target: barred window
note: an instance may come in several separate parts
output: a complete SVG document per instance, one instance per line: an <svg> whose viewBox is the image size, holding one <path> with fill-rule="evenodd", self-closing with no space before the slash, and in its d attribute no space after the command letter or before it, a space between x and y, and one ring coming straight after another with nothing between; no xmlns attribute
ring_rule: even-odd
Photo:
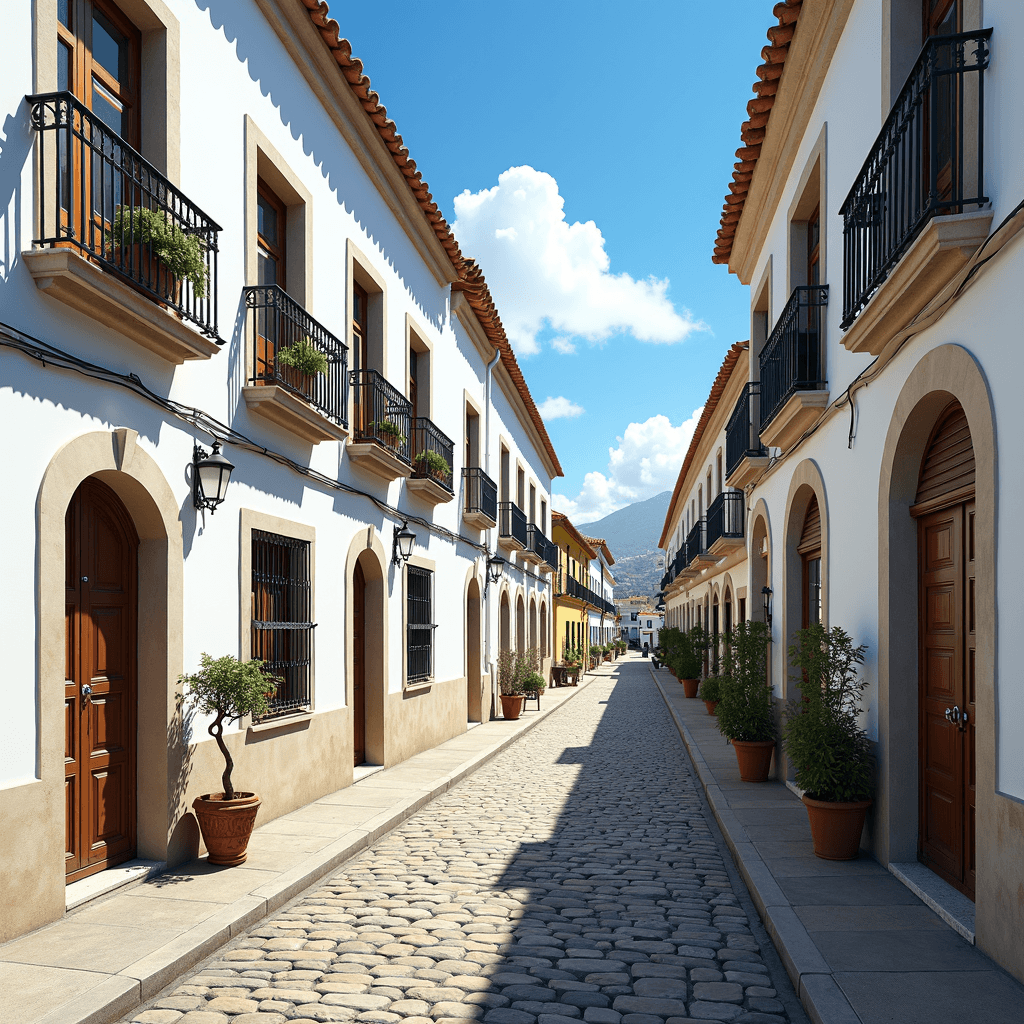
<svg viewBox="0 0 1024 1024"><path fill-rule="evenodd" d="M311 709L311 677L312 633L315 624L311 620L310 543L260 530L252 530L252 633L251 656L266 661L270 670L282 680L270 702L272 715Z"/></svg>
<svg viewBox="0 0 1024 1024"><path fill-rule="evenodd" d="M406 569L407 575L407 680L411 682L430 678L433 674L433 631L436 627L432 622L432 586L433 572L416 566L408 565Z"/></svg>

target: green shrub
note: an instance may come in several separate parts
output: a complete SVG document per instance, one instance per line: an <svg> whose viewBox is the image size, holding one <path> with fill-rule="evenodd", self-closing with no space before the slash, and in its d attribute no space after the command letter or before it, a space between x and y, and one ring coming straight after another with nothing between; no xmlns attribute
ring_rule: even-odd
<svg viewBox="0 0 1024 1024"><path fill-rule="evenodd" d="M181 676L178 681L186 687L188 696L194 700L196 711L204 715L214 715L214 720L207 729L214 738L225 760L226 766L222 776L223 793L226 800L235 798L232 783L233 758L223 740L224 725L248 715L258 718L267 714L270 708L269 699L281 680L265 669L266 663L256 658L244 663L229 655L215 659L203 652L200 670L194 674Z"/></svg>
<svg viewBox="0 0 1024 1024"><path fill-rule="evenodd" d="M710 702L718 702L721 698L721 679L717 676L709 676L700 685L698 693L699 700Z"/></svg>
<svg viewBox="0 0 1024 1024"><path fill-rule="evenodd" d="M417 454L414 460L419 466L433 475L446 477L451 473L447 462L440 453L432 449L426 449Z"/></svg>
<svg viewBox="0 0 1024 1024"><path fill-rule="evenodd" d="M862 695L867 683L857 675L857 667L865 661L866 645L854 646L852 639L840 626L827 630L819 623L799 631L789 651L790 664L800 672L790 678L800 684L800 693L787 703L783 733L785 748L796 769L795 782L813 799L837 802L850 802L870 799L872 792L873 760L866 732L859 725Z"/></svg>
<svg viewBox="0 0 1024 1024"><path fill-rule="evenodd" d="M145 207L129 208L122 206L115 212L111 228L111 250L115 245L123 247L135 244L149 245L152 253L173 276L186 279L192 284L195 295L200 298L205 297L207 284L206 249L204 241L196 235L187 233L174 224L164 212L152 210Z"/></svg>
<svg viewBox="0 0 1024 1024"><path fill-rule="evenodd" d="M757 622L740 622L729 638L731 675L720 677L721 696L716 710L720 731L730 740L753 741L768 741L777 738L772 709L772 690L767 681L767 657L771 636L766 624Z"/></svg>
<svg viewBox="0 0 1024 1024"><path fill-rule="evenodd" d="M393 421L388 419L370 424L370 429L375 430L378 436L382 435L387 442L398 448L402 447L407 440L406 435L402 432L400 427Z"/></svg>
<svg viewBox="0 0 1024 1024"><path fill-rule="evenodd" d="M328 360L326 354L317 347L308 336L278 350L277 355L278 364L291 368L308 376L313 376L317 374L326 375L328 367Z"/></svg>
<svg viewBox="0 0 1024 1024"><path fill-rule="evenodd" d="M528 687L528 681L534 676L543 679L537 671L540 663L539 654L536 648L528 648L521 652L516 650L503 650L499 652L497 660L499 691L502 695L511 696L522 694Z"/></svg>
<svg viewBox="0 0 1024 1024"><path fill-rule="evenodd" d="M543 676L538 672L532 672L526 678L523 683L524 690L533 693L543 691L547 687Z"/></svg>

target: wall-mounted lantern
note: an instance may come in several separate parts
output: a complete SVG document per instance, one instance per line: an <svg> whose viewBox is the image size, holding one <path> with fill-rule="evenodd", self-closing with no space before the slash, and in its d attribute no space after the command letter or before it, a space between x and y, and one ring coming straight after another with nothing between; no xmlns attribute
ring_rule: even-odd
<svg viewBox="0 0 1024 1024"><path fill-rule="evenodd" d="M771 628L772 622L772 603L773 593L771 588L766 585L762 589L761 593L763 598L764 618L765 623Z"/></svg>
<svg viewBox="0 0 1024 1024"><path fill-rule="evenodd" d="M193 459L193 497L194 507L198 510L208 509L212 515L225 498L228 485L234 466L220 453L221 443L218 439L213 439L212 452L208 453L198 444L194 444Z"/></svg>
<svg viewBox="0 0 1024 1024"><path fill-rule="evenodd" d="M403 522L402 527L394 529L392 563L400 566L408 562L412 555L413 546L417 536L409 530L407 522Z"/></svg>
<svg viewBox="0 0 1024 1024"><path fill-rule="evenodd" d="M505 559L496 554L489 557L487 561L487 573L489 582L497 584L500 580L503 574L506 563Z"/></svg>

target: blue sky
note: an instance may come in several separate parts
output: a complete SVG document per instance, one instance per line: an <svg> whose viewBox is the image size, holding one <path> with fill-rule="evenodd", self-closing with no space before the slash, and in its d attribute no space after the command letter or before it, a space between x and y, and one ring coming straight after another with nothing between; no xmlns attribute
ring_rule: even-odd
<svg viewBox="0 0 1024 1024"><path fill-rule="evenodd" d="M583 523L672 486L699 412L728 345L748 336L748 298L735 277L709 259L766 30L771 22L772 0L733 0L711 4L690 0L472 2L444 0L392 4L389 19L378 6L333 1L331 9L387 108L466 253L479 259L565 470L551 503Z"/></svg>

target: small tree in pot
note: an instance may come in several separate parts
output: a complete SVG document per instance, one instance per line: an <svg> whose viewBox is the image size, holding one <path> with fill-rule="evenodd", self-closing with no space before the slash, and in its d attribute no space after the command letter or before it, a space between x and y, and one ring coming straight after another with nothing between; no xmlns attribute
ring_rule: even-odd
<svg viewBox="0 0 1024 1024"><path fill-rule="evenodd" d="M732 672L729 677L721 679L721 695L716 709L720 731L733 743L742 781L762 782L767 780L776 734L772 705L772 691L767 682L767 656L771 635L766 624L758 622L740 622L730 636Z"/></svg>
<svg viewBox="0 0 1024 1024"><path fill-rule="evenodd" d="M708 647L709 637L701 626L695 626L686 632L680 631L678 642L674 649L674 655L671 667L684 688L685 695L689 698L696 698L701 672L703 656Z"/></svg>
<svg viewBox="0 0 1024 1024"><path fill-rule="evenodd" d="M207 730L215 740L225 761L221 793L205 794L196 798L193 805L203 838L209 852L209 863L221 865L236 865L245 861L247 846L261 801L254 793L235 791L232 780L234 761L223 737L224 726L247 716L261 717L270 710L269 701L281 680L266 670L266 663L257 659L241 662L230 655L215 659L203 652L199 672L179 677L198 713L214 717Z"/></svg>
<svg viewBox="0 0 1024 1024"><path fill-rule="evenodd" d="M517 652L513 650L500 650L497 660L499 691L499 696L502 707L503 717L507 720L515 720L520 717L524 701L523 684L524 680L519 669L519 658Z"/></svg>
<svg viewBox="0 0 1024 1024"><path fill-rule="evenodd" d="M789 651L790 664L801 671L794 678L801 686L801 692L787 704L783 736L786 752L796 768L796 784L806 792L803 799L808 812L816 855L824 859L852 859L858 857L860 837L872 794L873 760L866 732L859 725L862 695L867 683L857 675L857 667L865 662L866 645L855 646L851 637L839 626L828 630L817 623L799 631Z"/></svg>

